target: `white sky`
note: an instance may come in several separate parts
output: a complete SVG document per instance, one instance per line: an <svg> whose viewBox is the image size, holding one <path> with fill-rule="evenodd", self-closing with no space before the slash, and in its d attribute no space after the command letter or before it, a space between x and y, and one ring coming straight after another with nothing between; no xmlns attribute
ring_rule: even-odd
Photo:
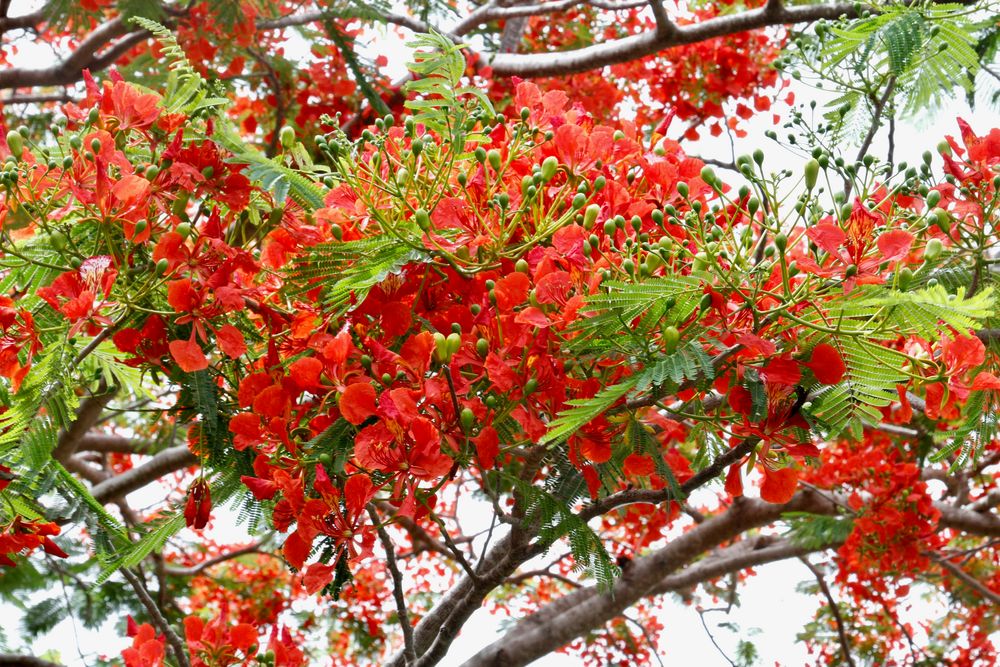
<svg viewBox="0 0 1000 667"><path fill-rule="evenodd" d="M708 616L710 623L731 622L742 628L742 637L754 641L760 653L759 665L801 665L808 661L804 646L794 640L801 627L812 618L820 600L794 592L798 582L812 581L812 575L797 559L756 568L758 573L742 587L742 606L734 609L730 615L714 614ZM957 135L956 117L966 118L980 134L999 124L996 111L984 107L972 112L963 98L934 114L897 123L895 159L917 164L923 151L931 149L947 134ZM665 632L658 638L661 658L666 666L689 665L728 667L728 663L717 653L701 626L697 613L668 597L661 611ZM87 665L94 654L117 655L129 642L123 638L123 627L104 627L98 632L88 632L67 621L34 643L32 649L36 655L55 650L67 666ZM745 127L749 136L736 140L735 154L750 153L755 148L766 147L768 162L775 170L786 167L796 170L802 159L796 154L777 147L763 136L765 131L772 128L770 112L753 117ZM481 610L473 616L441 665L454 667L497 638L497 620ZM377 29L369 54L383 53L390 58L389 73L395 77L402 72L407 56L402 40ZM705 131L701 140L684 144L690 154L726 160L731 159L729 139L724 135L713 139ZM32 67L41 66L52 59L47 48L28 45L18 55L14 63ZM8 606L0 606L0 625L17 649L19 611ZM237 541L247 539L240 529L229 528L224 512L217 512L215 537ZM733 657L738 638L726 629L713 628L717 641ZM576 659L553 654L534 663L545 667L576 666ZM798 82L791 87L800 103L817 98L815 91ZM14 0L11 16L28 12L39 0ZM885 156L887 148L886 135L881 131L871 149L876 156ZM914 592L911 596L921 615L932 610ZM308 52L308 44L289 45L289 55L299 51L304 58ZM489 508L484 506L479 517L469 516L469 524L488 520ZM133 499L133 504L141 506L155 497ZM731 173L720 171L720 176L732 183ZM857 149L844 151L852 156Z"/></svg>

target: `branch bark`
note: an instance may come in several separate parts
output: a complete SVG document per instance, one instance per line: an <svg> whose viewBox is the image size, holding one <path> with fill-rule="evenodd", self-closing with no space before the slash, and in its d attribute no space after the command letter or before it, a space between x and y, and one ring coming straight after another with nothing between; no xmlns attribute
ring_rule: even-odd
<svg viewBox="0 0 1000 667"><path fill-rule="evenodd" d="M846 3L823 3L803 6L785 7L776 2L762 8L724 16L662 32L659 27L639 34L569 51L528 54L481 54L485 64L491 67L495 76L516 76L529 77L558 76L577 73L641 58L675 46L691 44L715 38L771 26L807 23L823 19L835 19L843 16L854 17L858 14L854 4Z"/></svg>
<svg viewBox="0 0 1000 667"><path fill-rule="evenodd" d="M757 500L743 499L736 502L725 512L709 519L650 555L635 559L609 592L593 587L580 589L547 606L520 622L503 638L481 651L464 664L468 667L516 666L528 664L590 630L620 615L630 606L662 586L662 580L713 547L732 539L750 528L767 525L788 511L832 512L837 510L830 501L808 489L798 493L788 504L776 505Z"/></svg>
<svg viewBox="0 0 1000 667"><path fill-rule="evenodd" d="M0 654L0 667L63 667L63 665L45 660L34 656L4 653Z"/></svg>
<svg viewBox="0 0 1000 667"><path fill-rule="evenodd" d="M102 63L105 68L123 54L117 51L114 59L108 60L108 53L101 60L98 52L109 45L112 41L129 33L129 29L122 17L117 17L100 25L81 41L75 50L63 61L50 67L36 69L20 68L10 68L0 72L0 88L9 88L63 85L73 83L80 79L85 68L102 69L97 63ZM140 31L144 38L148 33Z"/></svg>
<svg viewBox="0 0 1000 667"><path fill-rule="evenodd" d="M122 497L166 475L196 464L199 460L184 444L163 450L146 463L98 484L91 489L92 496L100 502L105 503L110 502L118 497Z"/></svg>

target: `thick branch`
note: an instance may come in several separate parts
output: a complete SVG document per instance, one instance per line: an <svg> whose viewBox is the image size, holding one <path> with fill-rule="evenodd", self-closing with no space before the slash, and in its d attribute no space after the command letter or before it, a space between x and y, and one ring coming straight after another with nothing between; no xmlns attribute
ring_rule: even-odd
<svg viewBox="0 0 1000 667"><path fill-rule="evenodd" d="M105 390L84 400L77 411L76 418L69 428L61 432L56 445L51 454L54 460L65 463L78 449L82 440L87 433L99 420L103 411L115 394L114 390L109 391Z"/></svg>
<svg viewBox="0 0 1000 667"><path fill-rule="evenodd" d="M143 454L153 446L153 442L107 433L89 433L82 438L77 449L81 451L90 451L106 453L120 453Z"/></svg>
<svg viewBox="0 0 1000 667"><path fill-rule="evenodd" d="M101 69L95 63L99 57L98 52L109 44L115 39L128 33L129 29L122 17L117 17L100 25L81 41L75 50L63 61L50 67L37 69L13 68L0 71L0 88L63 85L76 82L81 78L83 69ZM105 57L102 61L105 67L112 63ZM142 35L149 34L142 30Z"/></svg>
<svg viewBox="0 0 1000 667"><path fill-rule="evenodd" d="M812 491L801 491L786 505L776 505L757 500L742 499L725 512L709 519L650 555L634 560L608 593L591 586L574 592L557 602L560 614L546 614L547 606L520 623L499 641L481 651L466 663L466 667L500 665L511 667L528 664L590 630L620 615L624 610L662 585L663 579L711 548L733 538L748 529L769 524L788 511L830 512L836 510L829 501Z"/></svg>
<svg viewBox="0 0 1000 667"><path fill-rule="evenodd" d="M331 19L358 18L372 18L370 12L357 12L352 17L350 10L325 11L320 10L293 14L275 19L271 19L258 21L256 25L257 29L267 31L299 26ZM379 12L378 20L382 22L401 26L415 32L427 32L432 27L414 17L390 12Z"/></svg>
<svg viewBox="0 0 1000 667"><path fill-rule="evenodd" d="M156 455L148 462L96 485L91 490L92 495L100 502L107 503L118 497L124 496L166 475L196 464L198 460L185 444L164 450Z"/></svg>
<svg viewBox="0 0 1000 667"><path fill-rule="evenodd" d="M730 15L725 15L665 32L657 28L635 35L569 51L529 54L483 54L484 62L491 67L495 76L518 76L527 77L558 76L577 73L641 58L675 46L695 43L714 38L772 26L813 22L822 19L835 19L843 16L852 17L858 15L854 5L847 3L827 3L783 8L779 3L770 3L766 7Z"/></svg>
<svg viewBox="0 0 1000 667"><path fill-rule="evenodd" d="M34 656L14 654L0 653L0 667L63 667L62 665L39 658Z"/></svg>
<svg viewBox="0 0 1000 667"><path fill-rule="evenodd" d="M12 17L0 17L0 34L9 30L24 29L35 29L44 20L45 14L45 10L40 10L23 15Z"/></svg>
<svg viewBox="0 0 1000 667"><path fill-rule="evenodd" d="M947 527L978 535L989 537L1000 537L1000 519L996 514L983 511L971 511L967 509L958 508L946 503L936 502L935 506L941 513L939 523Z"/></svg>

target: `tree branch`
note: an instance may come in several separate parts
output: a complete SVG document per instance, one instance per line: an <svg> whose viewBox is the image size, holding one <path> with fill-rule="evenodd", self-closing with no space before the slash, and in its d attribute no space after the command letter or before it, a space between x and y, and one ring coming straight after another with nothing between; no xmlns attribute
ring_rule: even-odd
<svg viewBox="0 0 1000 667"><path fill-rule="evenodd" d="M827 584L822 572L815 566L804 556L800 556L799 559L810 571L814 576L824 596L827 600L830 610L835 622L842 651L846 663L852 667L856 665L850 651L850 645L846 634L844 621L841 614L838 606Z"/></svg>
<svg viewBox="0 0 1000 667"><path fill-rule="evenodd" d="M668 487L661 489L630 489L616 493L593 502L582 509L579 514L582 520L587 521L620 506L636 503L646 503L655 504L668 500L680 501L685 498L673 498L673 491ZM719 475L728 467L738 462L751 453L760 440L756 438L748 438L718 457L708 466L679 486L685 497Z"/></svg>
<svg viewBox="0 0 1000 667"><path fill-rule="evenodd" d="M84 400L77 411L76 418L69 428L61 432L56 445L51 454L52 458L64 464L76 452L86 434L99 420L103 411L116 393L116 388L110 389L103 385L98 392Z"/></svg>
<svg viewBox="0 0 1000 667"><path fill-rule="evenodd" d="M8 666L13 667L64 667L61 664L52 662L33 656L4 653L0 653L0 666L4 667Z"/></svg>
<svg viewBox="0 0 1000 667"><path fill-rule="evenodd" d="M722 16L691 25L680 27L668 32L661 32L659 27L639 34L568 51L528 54L481 54L485 64L491 67L495 76L516 76L529 77L558 76L582 72L647 56L672 47L695 43L710 39L771 26L805 23L826 19L857 16L855 5L847 3L824 3L801 6L785 7L773 1L763 8ZM485 11L483 20L491 20L496 15Z"/></svg>
<svg viewBox="0 0 1000 667"><path fill-rule="evenodd" d="M559 614L546 614L547 606L519 623L505 636L464 663L466 667L483 667L494 665L513 667L527 664L590 630L620 615L627 608L659 586L664 578L712 547L731 539L748 529L769 524L788 511L806 511L824 513L836 511L829 501L812 491L799 491L789 503L780 505L745 498L735 503L724 513L711 518L675 539L654 553L634 560L609 592L593 587L577 590L558 601Z"/></svg>
<svg viewBox="0 0 1000 667"><path fill-rule="evenodd" d="M410 623L405 597L403 591L403 584L402 575L398 567L392 540L385 528L381 523L380 518L373 504L369 504L368 513L377 530L378 535L385 552L386 564L391 576L393 584L393 595L404 639L404 647L405 665L415 664L417 659L413 634L413 628Z"/></svg>
<svg viewBox="0 0 1000 667"><path fill-rule="evenodd" d="M127 34L129 30L123 18L119 16L100 25L84 38L73 52L62 62L50 67L37 69L13 68L0 71L0 89L5 88L63 85L76 82L81 78L83 70L88 68L101 69L98 63L98 52L117 38ZM101 62L105 68L115 60L108 60L106 54ZM143 37L149 34L141 30Z"/></svg>
<svg viewBox="0 0 1000 667"><path fill-rule="evenodd" d="M958 565L945 558L935 554L930 554L932 559L955 576L955 577L974 590L985 599L995 605L1000 606L1000 595L990 589Z"/></svg>
<svg viewBox="0 0 1000 667"><path fill-rule="evenodd" d="M174 654L175 659L181 667L190 667L187 654L179 637L163 616L160 610L149 594L142 579L127 568L123 568L119 571L132 587L150 616L152 621L164 635Z"/></svg>
<svg viewBox="0 0 1000 667"><path fill-rule="evenodd" d="M184 444L163 450L146 463L98 484L92 488L91 492L95 499L102 503L107 503L118 497L124 496L166 475L196 464L199 460Z"/></svg>
<svg viewBox="0 0 1000 667"><path fill-rule="evenodd" d="M268 552L262 550L261 547L267 542L267 538L245 546L206 560L193 566L184 568L174 567L165 567L164 572L172 576L180 576L184 577L195 576L212 566L237 558L244 555L256 553L258 554L273 555Z"/></svg>

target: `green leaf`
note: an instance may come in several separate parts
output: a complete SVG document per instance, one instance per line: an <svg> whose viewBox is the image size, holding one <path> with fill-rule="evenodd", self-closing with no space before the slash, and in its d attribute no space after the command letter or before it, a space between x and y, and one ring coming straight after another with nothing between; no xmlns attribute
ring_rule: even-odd
<svg viewBox="0 0 1000 667"><path fill-rule="evenodd" d="M598 392L593 398L585 399L574 399L566 402L573 407L560 413L549 425L549 429L544 436L540 439L539 444L548 444L561 441L568 437L612 406L636 386L639 376L632 376L621 383L607 387Z"/></svg>

